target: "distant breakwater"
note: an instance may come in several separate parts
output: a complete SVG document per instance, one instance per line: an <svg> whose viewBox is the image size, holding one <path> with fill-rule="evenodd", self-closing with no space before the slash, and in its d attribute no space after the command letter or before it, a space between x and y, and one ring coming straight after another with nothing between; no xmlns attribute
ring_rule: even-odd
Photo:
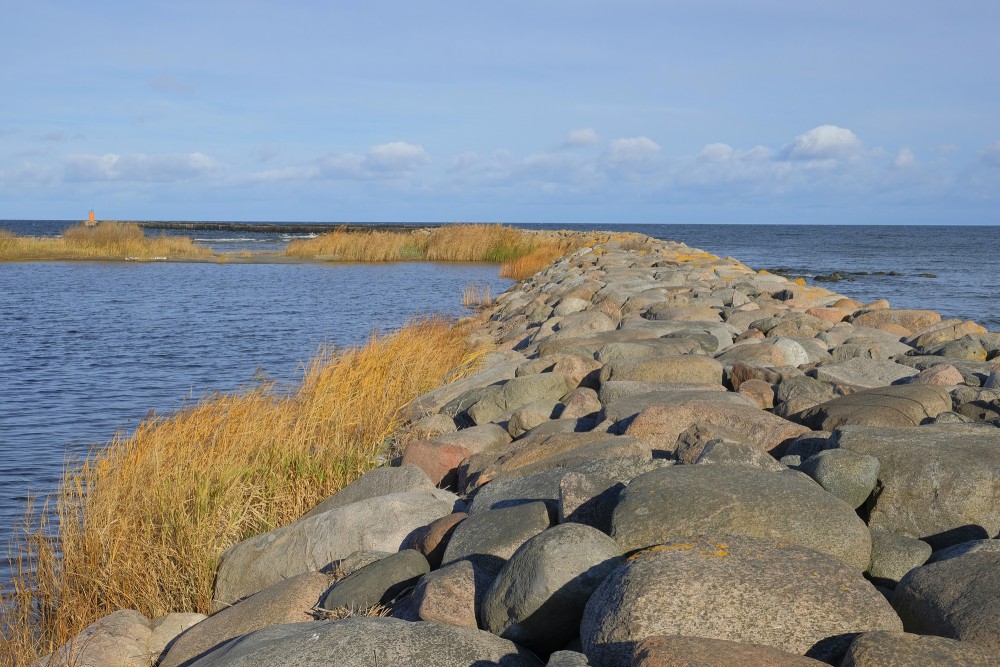
<svg viewBox="0 0 1000 667"><path fill-rule="evenodd" d="M133 222L141 228L146 229L188 231L234 231L268 233L293 234L325 233L336 229L349 232L379 231L386 232L401 232L439 228L441 224L423 223L408 224L396 223L255 223L231 222L183 222L161 221L123 221L112 222Z"/></svg>

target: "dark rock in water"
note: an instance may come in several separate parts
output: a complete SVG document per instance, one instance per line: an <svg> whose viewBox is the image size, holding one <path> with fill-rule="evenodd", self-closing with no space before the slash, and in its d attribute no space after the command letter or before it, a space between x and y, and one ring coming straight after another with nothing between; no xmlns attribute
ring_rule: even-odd
<svg viewBox="0 0 1000 667"><path fill-rule="evenodd" d="M588 526L570 523L554 527L536 536L524 544L506 563L484 598L481 614L483 628L543 655L547 655L562 647L579 634L579 625L587 600L604 579L620 563L622 550L616 542L602 532Z"/></svg>
<svg viewBox="0 0 1000 667"><path fill-rule="evenodd" d="M362 568L336 583L331 590L324 595L319 606L329 610L344 608L352 610L365 610L380 604L388 604L395 599L405 590L415 585L419 578L430 571L430 567L425 557L416 550L406 549Z"/></svg>
<svg viewBox="0 0 1000 667"><path fill-rule="evenodd" d="M627 665L636 643L649 637L674 635L697 636L767 646L833 663L846 651L854 633L878 630L900 631L902 623L882 595L854 569L835 558L804 548L760 539L716 533L656 545L630 557L603 582L588 602L580 629L583 646L592 663L604 665Z"/></svg>
<svg viewBox="0 0 1000 667"><path fill-rule="evenodd" d="M914 569L900 581L893 599L893 606L899 614L907 631L919 634L931 634L975 643L994 652L1000 652L1000 552L979 552L967 554Z"/></svg>
<svg viewBox="0 0 1000 667"><path fill-rule="evenodd" d="M931 273L921 273L917 275L919 276L917 277L924 278L938 278L937 274Z"/></svg>
<svg viewBox="0 0 1000 667"><path fill-rule="evenodd" d="M799 545L840 559L861 573L869 567L871 552L871 538L868 528L847 504L825 491L806 476L792 471L778 473L740 466L696 465L679 465L650 472L635 479L626 488L613 515L611 536L627 550L639 549L701 533L721 532L762 538Z"/></svg>
<svg viewBox="0 0 1000 667"><path fill-rule="evenodd" d="M375 664L386 665L433 665L443 667L466 667L477 664L494 664L506 667L539 667L544 664L528 651L487 632L430 622L412 623L393 618L348 618L337 621L325 621L272 626L226 643L191 663L190 667L320 667L328 665L343 667L370 667Z"/></svg>
<svg viewBox="0 0 1000 667"><path fill-rule="evenodd" d="M825 275L818 275L813 278L814 281L819 282L837 282L843 280L848 277L842 273L838 271Z"/></svg>

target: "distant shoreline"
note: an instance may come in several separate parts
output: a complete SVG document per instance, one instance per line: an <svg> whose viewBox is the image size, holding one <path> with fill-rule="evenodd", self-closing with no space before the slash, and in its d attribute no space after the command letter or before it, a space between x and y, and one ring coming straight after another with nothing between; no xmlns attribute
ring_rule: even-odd
<svg viewBox="0 0 1000 667"><path fill-rule="evenodd" d="M337 230L350 232L369 231L373 230L399 232L434 229L443 226L439 224L366 223L252 223L230 222L182 222L160 221L116 221L107 222L133 223L143 229L200 231L244 231L266 233L321 233Z"/></svg>

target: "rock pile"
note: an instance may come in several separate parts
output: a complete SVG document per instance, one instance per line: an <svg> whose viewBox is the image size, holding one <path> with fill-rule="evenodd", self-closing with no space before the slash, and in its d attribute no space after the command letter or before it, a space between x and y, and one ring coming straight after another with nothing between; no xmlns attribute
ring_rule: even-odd
<svg viewBox="0 0 1000 667"><path fill-rule="evenodd" d="M971 322L944 319L930 311L892 309L886 301L865 304L677 244L630 236L578 251L500 296L484 315L483 325L499 346L476 374L423 396L408 407L410 440L393 466L373 470L289 526L238 543L222 556L217 575L217 612L174 638L160 657L162 667L342 665L555 666L1000 664L1000 337Z"/></svg>

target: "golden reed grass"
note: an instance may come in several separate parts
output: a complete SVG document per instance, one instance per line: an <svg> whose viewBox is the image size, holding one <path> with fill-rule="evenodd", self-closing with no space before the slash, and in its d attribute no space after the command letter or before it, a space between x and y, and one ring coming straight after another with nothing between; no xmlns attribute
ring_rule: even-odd
<svg viewBox="0 0 1000 667"><path fill-rule="evenodd" d="M475 224L451 224L429 230L417 230L405 232L383 231L348 231L340 229L310 239L294 240L287 245L286 254L291 257L349 262L427 261L460 261L501 263L501 276L519 280L533 274L552 260L586 243L588 239L582 234L571 236L528 231L497 225Z"/></svg>
<svg viewBox="0 0 1000 667"><path fill-rule="evenodd" d="M43 237L21 236L0 229L0 261L57 260L67 259L112 260L133 259L137 260L185 258L211 258L214 254L209 248L198 246L190 237L161 235L156 237L147 237L138 225L131 223L101 222L94 226L78 225L65 230L61 237Z"/></svg>
<svg viewBox="0 0 1000 667"><path fill-rule="evenodd" d="M22 531L13 551L14 588L0 599L0 666L22 665L57 648L101 616L126 607L152 617L179 610L209 612L217 557L230 545L296 519L320 501L373 467L389 435L398 427L400 410L410 400L460 375L481 353L464 329L436 319L414 323L353 350L324 349L305 367L300 385L291 394L278 394L266 383L238 393L210 395L170 415L146 417L131 435L119 435L82 465L68 468L55 499L55 516L42 514Z"/></svg>

